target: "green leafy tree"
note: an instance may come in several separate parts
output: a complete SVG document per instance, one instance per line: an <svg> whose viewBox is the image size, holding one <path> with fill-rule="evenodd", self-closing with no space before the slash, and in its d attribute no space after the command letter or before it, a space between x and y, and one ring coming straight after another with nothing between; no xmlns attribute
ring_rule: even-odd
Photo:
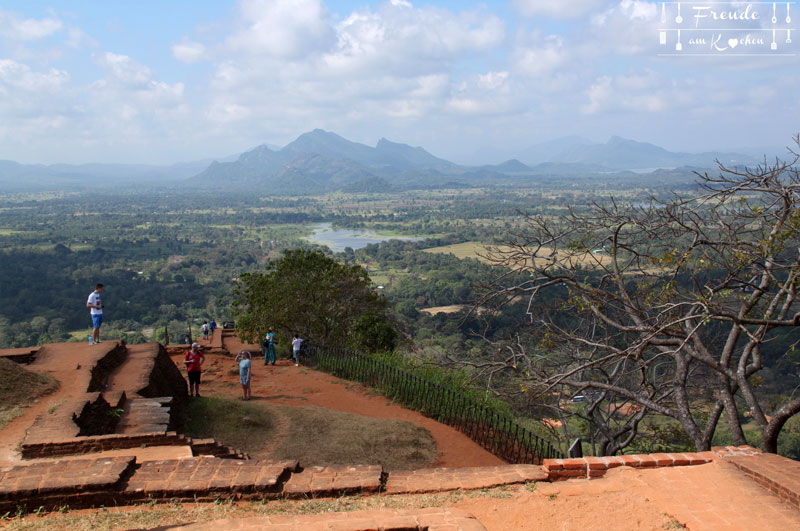
<svg viewBox="0 0 800 531"><path fill-rule="evenodd" d="M380 352L393 351L397 346L398 338L398 334L391 322L387 320L384 314L375 312L364 312L353 324L349 341L349 345L355 349L370 352Z"/></svg>
<svg viewBox="0 0 800 531"><path fill-rule="evenodd" d="M361 266L341 263L319 252L307 250L287 250L282 258L269 264L265 272L244 273L234 291L232 310L240 336L249 341L263 337L270 326L287 335L295 332L314 341L337 346L352 345L351 336L355 324L359 323L359 338L363 338L364 329L380 329L385 340L387 323L385 300L373 291L368 273Z"/></svg>

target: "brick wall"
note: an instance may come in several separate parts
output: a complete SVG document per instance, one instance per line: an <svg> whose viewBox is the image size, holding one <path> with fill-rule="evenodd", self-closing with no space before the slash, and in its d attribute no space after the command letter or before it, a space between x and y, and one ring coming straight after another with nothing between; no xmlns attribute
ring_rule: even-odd
<svg viewBox="0 0 800 531"><path fill-rule="evenodd" d="M548 476L550 481L555 481L571 479L590 479L602 477L610 469L622 466L628 466L636 468L650 468L680 466L689 466L710 463L716 459L728 457L760 455L760 451L748 446L740 447L719 447L710 452L666 453L628 455L605 457L594 457L559 459L544 459L543 467Z"/></svg>

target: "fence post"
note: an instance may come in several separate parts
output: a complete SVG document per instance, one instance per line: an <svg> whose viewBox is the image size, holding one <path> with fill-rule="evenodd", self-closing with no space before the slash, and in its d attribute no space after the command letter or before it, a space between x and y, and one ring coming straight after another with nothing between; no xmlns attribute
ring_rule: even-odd
<svg viewBox="0 0 800 531"><path fill-rule="evenodd" d="M583 456L582 446L582 442L581 438L576 438L570 447L569 446L568 454L570 458L582 458Z"/></svg>

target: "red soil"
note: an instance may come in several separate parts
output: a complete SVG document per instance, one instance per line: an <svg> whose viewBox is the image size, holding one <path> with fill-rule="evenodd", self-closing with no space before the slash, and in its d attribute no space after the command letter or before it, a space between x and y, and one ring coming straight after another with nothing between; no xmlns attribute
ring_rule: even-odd
<svg viewBox="0 0 800 531"><path fill-rule="evenodd" d="M104 352L114 348L119 343L115 341L105 341L99 345L90 346L85 343L67 343L49 344L41 349L34 362L24 368L32 371L48 374L59 382L59 387L52 393L37 400L23 411L22 415L13 420L0 431L0 464L17 462L21 460L17 447L24 439L27 431L35 421L37 414L47 415L52 410L63 406L70 400L86 394L89 380L89 372L85 368L91 366L94 360Z"/></svg>
<svg viewBox="0 0 800 531"><path fill-rule="evenodd" d="M428 430L434 439L439 453L433 467L446 467L490 466L504 464L502 460L485 450L461 432L391 402L385 397L373 394L363 386L303 367L296 367L287 360L279 360L276 366L263 366L263 358L253 357L252 400L262 400L269 403L296 406L314 405L369 417L398 419L412 422ZM211 396L241 396L238 374L231 374L231 370L237 367L231 356L209 354L205 363L201 393ZM179 367L183 367L182 356L172 355L173 359ZM244 345L254 352L260 352L257 347ZM234 347L226 337L226 348Z"/></svg>

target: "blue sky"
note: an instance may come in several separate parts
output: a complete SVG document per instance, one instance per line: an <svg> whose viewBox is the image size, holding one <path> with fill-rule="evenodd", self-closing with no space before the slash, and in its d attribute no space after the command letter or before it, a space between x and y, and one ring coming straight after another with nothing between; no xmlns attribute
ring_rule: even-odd
<svg viewBox="0 0 800 531"><path fill-rule="evenodd" d="M666 24L661 19L661 3L642 0L374 1L297 0L53 2L28 0L0 4L0 158L29 162L122 162L167 163L225 156L264 143L284 145L303 132L319 127L373 145L380 137L423 147L440 156L467 163L497 162L519 154L528 145L571 134L602 142L613 134L655 143L676 151L784 147L800 129L800 32L788 44L782 32L798 24L771 23L772 5L756 5L762 19L708 27L726 38L765 35L771 40L771 28L779 28L776 51L767 42L722 50L690 42L691 2L684 2L683 52L704 53L704 57L675 54L674 4L667 4ZM668 44L659 44L659 31L666 29ZM800 4L794 4L794 21L800 20Z"/></svg>

